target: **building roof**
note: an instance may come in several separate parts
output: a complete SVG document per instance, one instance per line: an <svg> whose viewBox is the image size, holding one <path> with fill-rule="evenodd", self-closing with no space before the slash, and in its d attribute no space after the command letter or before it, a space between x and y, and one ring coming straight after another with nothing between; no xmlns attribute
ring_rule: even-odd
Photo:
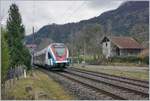
<svg viewBox="0 0 150 101"><path fill-rule="evenodd" d="M107 38L114 44L119 48L122 49L143 49L143 46L136 41L136 40L131 37L119 37L121 36L116 37L112 36L114 37L104 37Z"/></svg>
<svg viewBox="0 0 150 101"><path fill-rule="evenodd" d="M26 47L29 48L36 48L38 46L35 44L27 44Z"/></svg>

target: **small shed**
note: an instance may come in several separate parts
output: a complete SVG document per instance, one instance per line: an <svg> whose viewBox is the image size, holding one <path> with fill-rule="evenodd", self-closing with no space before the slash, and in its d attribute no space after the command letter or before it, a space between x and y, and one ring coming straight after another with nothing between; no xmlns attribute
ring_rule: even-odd
<svg viewBox="0 0 150 101"><path fill-rule="evenodd" d="M127 37L121 36L123 37L118 36L108 37L105 36L102 40L101 42L102 44L102 51L104 56L105 54L106 58L116 56L136 56L144 49L142 45L137 42L136 40L131 37Z"/></svg>

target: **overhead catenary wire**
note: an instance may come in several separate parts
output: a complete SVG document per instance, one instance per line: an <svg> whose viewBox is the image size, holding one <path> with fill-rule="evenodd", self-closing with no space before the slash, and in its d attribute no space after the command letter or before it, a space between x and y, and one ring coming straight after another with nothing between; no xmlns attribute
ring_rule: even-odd
<svg viewBox="0 0 150 101"><path fill-rule="evenodd" d="M80 9L85 5L87 1L84 1L74 10L73 11L69 16L71 18L72 18L74 14L78 11L80 10L78 9ZM71 19L69 19L68 21L69 23Z"/></svg>
<svg viewBox="0 0 150 101"><path fill-rule="evenodd" d="M78 7L77 5L77 9L76 7L72 12L70 12L73 7L74 6L76 2L79 2L77 1L76 0L74 4L74 2L71 4L72 5L68 7L61 16L60 20L58 21L60 21L66 18L67 17L68 17L67 21L68 19L68 22L72 22L70 21L72 17L73 19L73 15L77 12L78 12L80 8L81 9L86 3L86 1L83 1ZM68 14L66 13L69 12Z"/></svg>
<svg viewBox="0 0 150 101"><path fill-rule="evenodd" d="M74 2L70 1L72 2L71 6L70 6L64 11L65 12L61 14L61 18L60 21L66 18L67 12L69 12L73 7L76 3L78 1L72 1Z"/></svg>
<svg viewBox="0 0 150 101"><path fill-rule="evenodd" d="M81 10L81 8L88 2L84 1L77 7L77 8L73 10L73 11L70 15L69 17L71 18L67 21L70 22L69 20L71 20L71 19L76 12ZM85 61L85 43L84 45L84 63ZM73 53L73 50L72 51Z"/></svg>

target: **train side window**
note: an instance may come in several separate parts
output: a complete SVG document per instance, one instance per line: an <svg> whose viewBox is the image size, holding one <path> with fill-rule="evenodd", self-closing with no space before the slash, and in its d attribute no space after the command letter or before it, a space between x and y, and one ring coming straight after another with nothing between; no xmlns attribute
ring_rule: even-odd
<svg viewBox="0 0 150 101"><path fill-rule="evenodd" d="M48 59L52 58L50 53L48 51Z"/></svg>

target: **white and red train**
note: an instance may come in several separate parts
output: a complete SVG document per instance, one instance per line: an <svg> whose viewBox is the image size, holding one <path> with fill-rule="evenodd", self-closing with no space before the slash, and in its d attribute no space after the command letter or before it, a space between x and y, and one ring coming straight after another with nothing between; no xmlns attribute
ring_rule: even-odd
<svg viewBox="0 0 150 101"><path fill-rule="evenodd" d="M43 66L50 69L56 68L58 69L62 69L69 65L69 52L67 47L62 43L53 43L51 44L47 47L38 52L37 51L34 55L34 61L33 61L35 65Z"/></svg>

